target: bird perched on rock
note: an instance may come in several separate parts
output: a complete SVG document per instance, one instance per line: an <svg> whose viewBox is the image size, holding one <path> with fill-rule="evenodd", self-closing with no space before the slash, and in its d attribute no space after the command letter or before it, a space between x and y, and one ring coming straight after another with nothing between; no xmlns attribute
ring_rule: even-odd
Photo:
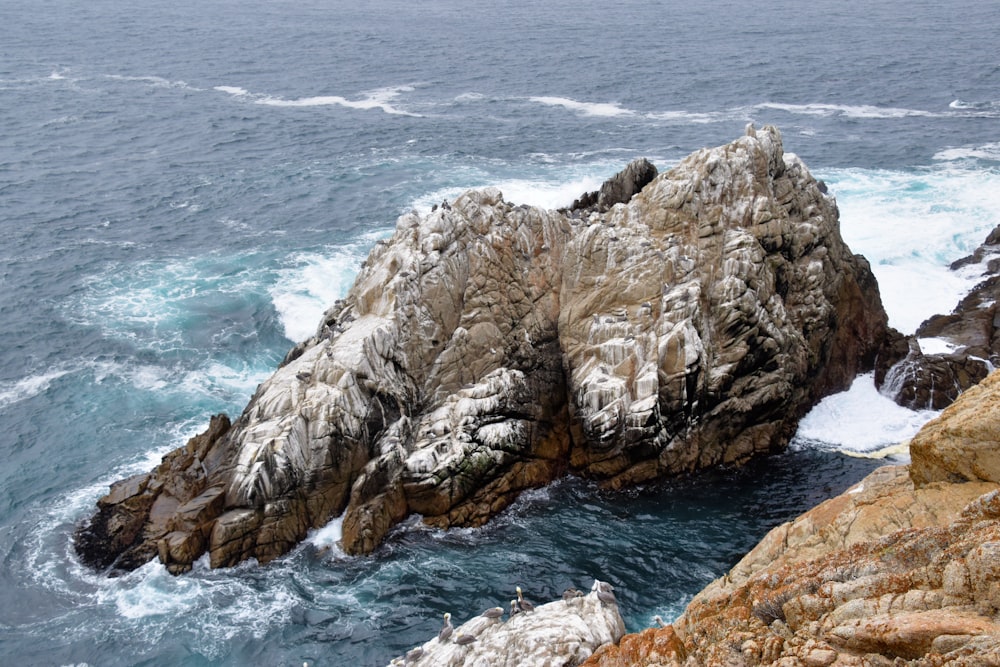
<svg viewBox="0 0 1000 667"><path fill-rule="evenodd" d="M665 628L669 625L665 623L662 617L658 615L654 615L653 619L660 628Z"/></svg>
<svg viewBox="0 0 1000 667"><path fill-rule="evenodd" d="M421 647L416 647L407 652L405 659L407 663L415 662L423 656L424 652Z"/></svg>
<svg viewBox="0 0 1000 667"><path fill-rule="evenodd" d="M516 615L521 613L521 610L518 605L518 601L514 598L510 603L510 617L512 618Z"/></svg>
<svg viewBox="0 0 1000 667"><path fill-rule="evenodd" d="M446 641L453 633L454 629L451 623L451 613L445 612L443 616L444 620L444 624L439 632L438 639L442 642Z"/></svg>
<svg viewBox="0 0 1000 667"><path fill-rule="evenodd" d="M569 587L563 592L562 597L563 601L568 602L574 599L578 598L583 597L583 593L578 590L574 587Z"/></svg>
<svg viewBox="0 0 1000 667"><path fill-rule="evenodd" d="M462 645L467 645L472 643L476 641L476 637L470 634L465 634L461 632L458 632L453 640L455 644Z"/></svg>
<svg viewBox="0 0 1000 667"><path fill-rule="evenodd" d="M617 604L616 598L613 592L614 588L611 584L597 580L596 579L592 587L592 591L595 591L597 596L598 600L605 604Z"/></svg>
<svg viewBox="0 0 1000 667"><path fill-rule="evenodd" d="M498 606L486 610L480 615L489 619L499 619L504 613L504 609Z"/></svg>
<svg viewBox="0 0 1000 667"><path fill-rule="evenodd" d="M524 599L521 587L517 585L516 589L517 597L517 605L521 612L534 612L534 607L532 603Z"/></svg>

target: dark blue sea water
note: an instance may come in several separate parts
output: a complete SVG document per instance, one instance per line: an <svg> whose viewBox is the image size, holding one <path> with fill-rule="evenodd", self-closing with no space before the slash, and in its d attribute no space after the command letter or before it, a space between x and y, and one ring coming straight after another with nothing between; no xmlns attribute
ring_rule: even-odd
<svg viewBox="0 0 1000 667"><path fill-rule="evenodd" d="M434 634L444 610L460 619L508 599L517 584L540 602L598 576L614 583L630 630L645 628L654 613L674 617L695 592L729 567L770 528L862 477L876 463L839 454L836 449L873 450L907 436L931 415L899 410L876 395L867 377L811 413L791 451L738 471L723 471L612 495L572 478L528 496L483 530L402 530L371 558L345 558L335 548L336 523L277 563L171 577L155 564L113 581L87 572L73 558L69 536L112 480L150 467L223 410L235 415L295 341L311 334L325 306L346 292L366 252L406 209L423 210L472 186L498 184L510 201L562 206L641 155L663 168L699 147L729 142L750 122L778 124L786 142L837 195L846 241L872 261L893 325L908 332L931 313L949 310L975 277L948 274L946 264L973 249L1000 220L1000 6L995 0L838 2L522 2L279 0L0 1L0 647L0 663L15 665L378 665Z"/></svg>

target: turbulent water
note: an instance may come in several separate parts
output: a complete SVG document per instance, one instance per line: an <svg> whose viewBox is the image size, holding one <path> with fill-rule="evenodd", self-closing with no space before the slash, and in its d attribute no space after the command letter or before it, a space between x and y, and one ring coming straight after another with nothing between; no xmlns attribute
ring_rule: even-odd
<svg viewBox="0 0 1000 667"><path fill-rule="evenodd" d="M730 142L750 122L780 126L787 150L799 154L837 197L846 241L872 261L893 326L909 332L931 313L950 310L976 277L948 273L946 264L972 250L1000 220L1000 8L990 0L859 2L521 2L272 0L140 2L0 1L0 420L0 660L3 664L378 665L434 634L445 610L459 619L509 600L516 584L540 602L598 576L614 583L630 630L648 625L653 614L674 617L697 590L730 566L771 527L861 478L875 463L841 455L836 449L875 450L911 434L932 415L901 410L875 393L868 376L810 413L789 453L747 467L612 495L572 478L526 496L486 529L439 532L414 527L398 533L372 558L346 558L336 549L336 522L278 563L171 577L155 563L122 578L106 579L79 566L69 536L114 479L149 468L221 410L236 414L293 343L311 334L325 306L346 292L365 254L404 210L423 210L470 187L496 184L511 201L562 206L640 155L665 168L696 148Z"/></svg>

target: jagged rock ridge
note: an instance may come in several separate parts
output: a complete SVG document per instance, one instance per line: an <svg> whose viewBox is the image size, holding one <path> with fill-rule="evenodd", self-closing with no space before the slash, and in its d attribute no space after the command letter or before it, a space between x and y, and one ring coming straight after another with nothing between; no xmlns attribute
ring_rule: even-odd
<svg viewBox="0 0 1000 667"><path fill-rule="evenodd" d="M76 539L83 560L100 567L131 568L156 557L179 573L207 550L212 566L229 566L251 556L265 562L290 550L310 530L343 513L343 548L350 553L370 553L396 523L414 512L434 526L479 525L512 502L523 489L542 485L567 472L598 478L615 487L717 464L734 464L786 445L799 419L822 395L847 387L858 372L871 368L887 329L877 287L865 259L851 254L839 235L837 208L796 156L784 153L779 131L767 127L719 148L701 150L641 187L651 171L639 163L603 200L642 190L611 208L558 212L507 203L496 188L470 192L422 217L413 212L400 218L393 238L375 245L347 298L326 312L316 336L296 347L233 424L218 416L208 431L173 453L154 472L117 483Z"/></svg>

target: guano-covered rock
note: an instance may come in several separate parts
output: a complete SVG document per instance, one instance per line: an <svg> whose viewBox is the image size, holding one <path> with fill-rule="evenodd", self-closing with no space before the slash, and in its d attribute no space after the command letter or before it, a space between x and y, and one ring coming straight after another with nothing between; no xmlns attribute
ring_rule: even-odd
<svg viewBox="0 0 1000 667"><path fill-rule="evenodd" d="M375 246L348 295L326 313L315 336L296 346L232 424L218 416L209 431L171 454L152 473L115 484L76 539L82 559L98 567L130 568L157 557L173 572L185 572L206 551L214 568L252 558L265 562L291 550L309 531L343 514L343 549L350 553L370 553L403 518L415 513L434 526L480 525L510 504L521 491L569 473L597 478L614 487L718 464L736 464L786 444L802 415L824 395L847 387L857 373L871 368L888 327L875 281L864 258L852 254L839 236L837 207L796 156L784 153L779 131L768 127L720 147L699 151L659 176L641 163L630 168L596 208L552 211L506 202L497 189L471 191L425 216L409 213L400 218L393 236ZM629 201L611 204L623 192Z"/></svg>

